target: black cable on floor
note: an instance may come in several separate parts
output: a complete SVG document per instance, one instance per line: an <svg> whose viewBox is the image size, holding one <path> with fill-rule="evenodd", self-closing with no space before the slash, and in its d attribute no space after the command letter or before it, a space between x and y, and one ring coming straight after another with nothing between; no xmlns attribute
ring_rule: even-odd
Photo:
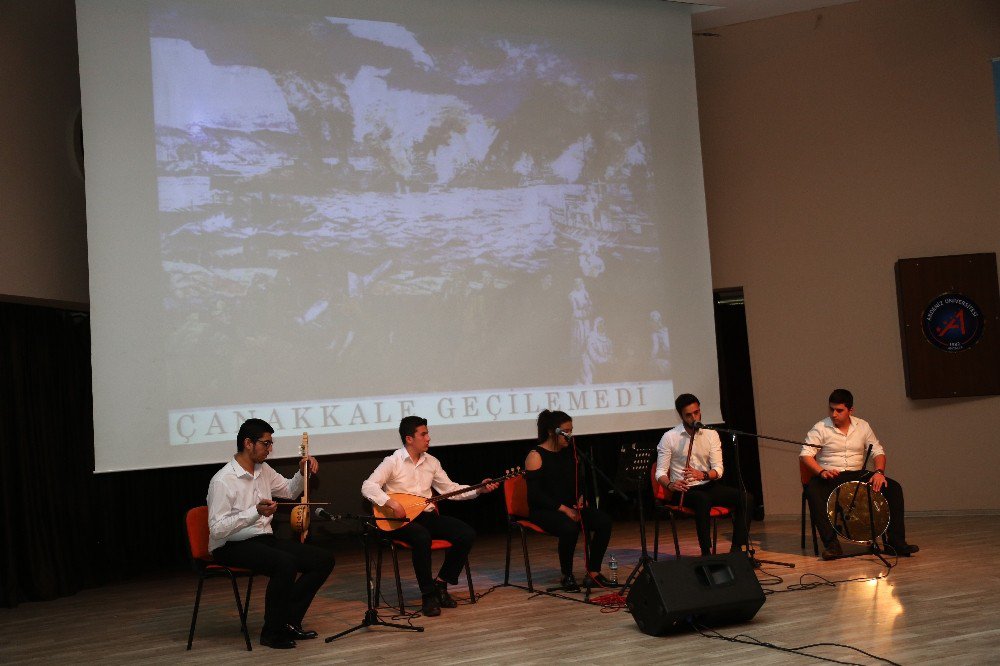
<svg viewBox="0 0 1000 666"><path fill-rule="evenodd" d="M884 580L887 576L877 576L859 577L848 579L830 580L818 574L806 572L799 577L799 582L791 584L786 588L781 590L764 590L765 595L787 592L800 591L813 589L819 587L834 587L839 584L854 582L868 582L874 580ZM806 577L816 577L819 581L809 582L805 582Z"/></svg>
<svg viewBox="0 0 1000 666"><path fill-rule="evenodd" d="M856 647L838 643L815 643L791 648L779 646L753 637L746 634L739 634L731 637L725 636L711 628L697 625L694 621L688 620L691 627L705 638L716 639L725 641L759 646L804 656L827 662L852 666L865 666L856 662L843 661L809 653L802 650L817 647L838 647L848 649L893 666L902 666L896 662L873 654Z"/></svg>

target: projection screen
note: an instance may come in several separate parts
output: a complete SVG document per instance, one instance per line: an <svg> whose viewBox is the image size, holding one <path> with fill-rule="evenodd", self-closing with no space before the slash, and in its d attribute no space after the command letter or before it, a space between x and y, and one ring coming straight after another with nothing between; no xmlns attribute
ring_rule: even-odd
<svg viewBox="0 0 1000 666"><path fill-rule="evenodd" d="M720 418L708 246L689 13L685 5L649 0L449 0L284 2L80 0L78 10L90 267L96 470L107 471L221 462L234 452L236 430L248 416L264 418L276 428L276 457L295 456L300 433L308 431L314 454L385 450L398 446L397 422L408 413L428 417L434 445L531 439L540 409L562 409L574 416L576 433L618 432L677 424L672 401L682 391L700 395L706 422Z"/></svg>

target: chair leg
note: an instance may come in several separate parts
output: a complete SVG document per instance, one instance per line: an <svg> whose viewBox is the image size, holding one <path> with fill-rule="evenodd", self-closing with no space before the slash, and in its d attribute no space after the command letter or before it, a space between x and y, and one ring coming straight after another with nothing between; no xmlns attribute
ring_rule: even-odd
<svg viewBox="0 0 1000 666"><path fill-rule="evenodd" d="M805 551L806 545L806 521L807 499L805 492L803 492L801 496L801 550Z"/></svg>
<svg viewBox="0 0 1000 666"><path fill-rule="evenodd" d="M397 597L401 614L405 613L405 605L401 585L401 581L398 562L398 556L396 547L394 543L391 543L390 545L397 591Z"/></svg>
<svg viewBox="0 0 1000 666"><path fill-rule="evenodd" d="M671 510L670 515L671 526L675 548L675 556L678 560L681 557L680 552L679 543L676 525L675 516Z"/></svg>
<svg viewBox="0 0 1000 666"><path fill-rule="evenodd" d="M468 559L467 559L465 564L465 568L470 598L471 603L475 603L477 602L472 580L470 567Z"/></svg>
<svg viewBox="0 0 1000 666"><path fill-rule="evenodd" d="M809 509L806 491L803 489L802 497L801 526L801 549L805 551L806 545L806 512L809 511L809 522L813 545L814 556L819 556L818 537L818 532L815 517Z"/></svg>
<svg viewBox="0 0 1000 666"><path fill-rule="evenodd" d="M813 547L814 552L814 556L819 556L818 537L818 529L816 525L816 521L810 512L810 527L812 535Z"/></svg>
<svg viewBox="0 0 1000 666"><path fill-rule="evenodd" d="M653 550L653 559L654 561L658 560L658 549L660 529L660 514L656 512L654 520L654 527Z"/></svg>
<svg viewBox="0 0 1000 666"><path fill-rule="evenodd" d="M250 598L254 575L252 573L248 578L248 582L246 594L246 598L243 607L243 617L242 619L245 625L248 615Z"/></svg>
<svg viewBox="0 0 1000 666"><path fill-rule="evenodd" d="M509 586L511 552L512 542L511 532L512 528L510 524L508 526L506 544L505 573L503 586Z"/></svg>
<svg viewBox="0 0 1000 666"><path fill-rule="evenodd" d="M380 605L381 593L382 563L383 565L383 545L380 543L376 544L377 550L377 554L375 572L374 597L374 603L376 607Z"/></svg>
<svg viewBox="0 0 1000 666"><path fill-rule="evenodd" d="M529 560L527 544L527 538L523 527L519 526L519 529L522 546L527 582L528 582L528 588L529 592L534 592L532 579Z"/></svg>
<svg viewBox="0 0 1000 666"><path fill-rule="evenodd" d="M248 651L252 651L252 647L246 623L246 615L239 591L235 576L230 573L230 577L237 606L238 612L241 622L241 629L245 639Z"/></svg>
<svg viewBox="0 0 1000 666"><path fill-rule="evenodd" d="M717 554L717 535L718 523L717 518L713 517L711 518L712 528L712 554L715 555Z"/></svg>
<svg viewBox="0 0 1000 666"><path fill-rule="evenodd" d="M196 601L194 607L190 628L187 646L187 650L191 650L196 623L204 581L204 577L200 577L196 594Z"/></svg>

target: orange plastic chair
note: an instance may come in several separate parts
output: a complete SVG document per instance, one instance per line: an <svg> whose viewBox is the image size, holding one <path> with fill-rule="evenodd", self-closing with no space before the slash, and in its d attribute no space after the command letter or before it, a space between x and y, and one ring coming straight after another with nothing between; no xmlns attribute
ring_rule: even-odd
<svg viewBox="0 0 1000 666"><path fill-rule="evenodd" d="M201 506L189 510L186 515L186 528L193 568L199 579L187 646L187 650L191 650L204 581L209 578L226 577L231 581L242 631L248 651L253 651L246 622L254 574L253 570L236 567L229 567L214 563L212 556L208 549L209 538L208 515L208 506ZM245 601L241 601L237 578L248 577Z"/></svg>
<svg viewBox="0 0 1000 666"><path fill-rule="evenodd" d="M391 554L395 579L398 605L401 614L405 612L405 603L402 591L401 580L398 559L398 549L412 550L412 545L403 540L392 538L392 532L381 532L379 536L375 588L375 599L379 600L381 592L382 558L384 548L388 547ZM466 560L464 568L466 573L469 595L471 603L476 603L476 599L468 560ZM452 543L448 540L438 539L432 539L431 546L431 552L445 550L452 547Z"/></svg>
<svg viewBox="0 0 1000 666"><path fill-rule="evenodd" d="M517 531L520 536L529 593L534 591L529 559L526 534L530 532L550 536L555 536L529 520L530 510L527 498L527 484L524 476L518 476L504 481L504 492L508 523L504 585L509 586L512 539L512 532Z"/></svg>
<svg viewBox="0 0 1000 666"><path fill-rule="evenodd" d="M671 503L671 497L672 493L659 483L656 478L656 468L655 463L650 469L650 474L653 492L655 513L653 548L653 560L658 560L658 551L661 515L666 514L670 521L675 549L676 559L681 557L675 517L679 515L693 518L695 513L691 508ZM716 554L717 538L717 518L731 515L730 508L719 506L713 506L710 510L710 515L712 531L712 554Z"/></svg>

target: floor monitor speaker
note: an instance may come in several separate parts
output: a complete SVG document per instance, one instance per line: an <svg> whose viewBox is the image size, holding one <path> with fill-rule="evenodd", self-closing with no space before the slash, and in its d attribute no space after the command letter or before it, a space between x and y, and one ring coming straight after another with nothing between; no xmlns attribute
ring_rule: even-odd
<svg viewBox="0 0 1000 666"><path fill-rule="evenodd" d="M650 635L659 635L688 626L689 620L712 627L747 621L753 618L765 601L763 590L746 555L742 553L725 554L663 561L652 561L636 579L627 597L627 605L640 630Z"/></svg>

